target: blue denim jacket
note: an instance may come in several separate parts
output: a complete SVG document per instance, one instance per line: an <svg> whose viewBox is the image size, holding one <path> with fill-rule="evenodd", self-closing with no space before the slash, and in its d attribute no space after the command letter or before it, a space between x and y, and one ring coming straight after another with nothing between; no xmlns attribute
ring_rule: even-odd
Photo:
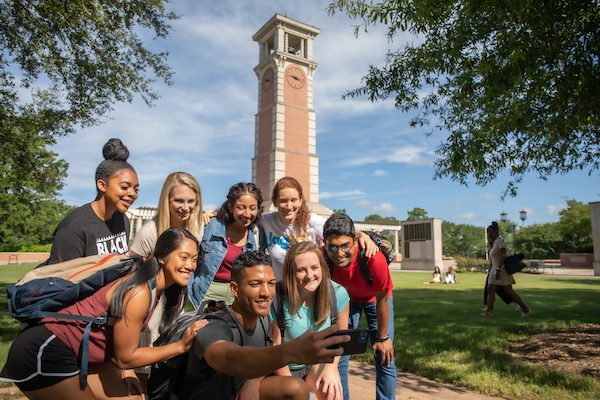
<svg viewBox="0 0 600 400"><path fill-rule="evenodd" d="M226 227L224 223L216 218L212 218L209 224L205 226L203 238L201 242L201 254L198 258L197 267L189 281L188 286L188 296L195 309L199 308L227 252ZM257 246L252 229L249 229L247 242L243 249L244 252L256 250Z"/></svg>

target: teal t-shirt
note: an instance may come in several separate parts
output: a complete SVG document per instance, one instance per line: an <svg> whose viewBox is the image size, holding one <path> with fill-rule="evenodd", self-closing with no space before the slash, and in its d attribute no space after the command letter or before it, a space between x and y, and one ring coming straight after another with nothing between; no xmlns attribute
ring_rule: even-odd
<svg viewBox="0 0 600 400"><path fill-rule="evenodd" d="M316 327L314 320L314 314L313 307L300 306L297 314L292 317L289 312L289 302L285 297L282 301L285 319L285 324L284 337L282 342L285 343L298 337L310 329L318 331L325 329L331 325L331 319L329 318L320 326ZM335 292L337 303L337 310L338 314L345 309L349 302L349 296L345 288L334 282L332 282ZM272 306L270 312L270 317L273 322L277 320L275 311ZM301 369L305 365L291 364L288 367L292 370Z"/></svg>

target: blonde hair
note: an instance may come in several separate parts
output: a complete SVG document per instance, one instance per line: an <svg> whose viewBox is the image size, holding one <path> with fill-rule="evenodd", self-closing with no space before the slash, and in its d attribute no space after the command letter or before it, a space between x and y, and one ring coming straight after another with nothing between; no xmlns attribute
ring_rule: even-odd
<svg viewBox="0 0 600 400"><path fill-rule="evenodd" d="M192 233L198 240L202 239L201 234L203 225L202 220L203 215L202 210L202 200L200 187L196 179L188 173L184 172L174 172L169 175L164 182L160 197L157 215L154 219L156 223L158 236L171 227L170 224L171 217L170 215L169 200L172 190L176 187L182 185L186 185L196 193L196 205L194 209L186 223L185 229Z"/></svg>
<svg viewBox="0 0 600 400"><path fill-rule="evenodd" d="M306 241L294 245L290 248L286 255L283 266L282 293L288 300L289 308L289 313L292 317L297 314L300 307L300 298L296 280L296 256L306 253L312 252L317 255L322 272L321 271L322 278L321 283L315 293L316 297L313 309L314 313L314 321L317 326L322 326L330 315L330 311L329 291L330 273L321 250L315 243Z"/></svg>

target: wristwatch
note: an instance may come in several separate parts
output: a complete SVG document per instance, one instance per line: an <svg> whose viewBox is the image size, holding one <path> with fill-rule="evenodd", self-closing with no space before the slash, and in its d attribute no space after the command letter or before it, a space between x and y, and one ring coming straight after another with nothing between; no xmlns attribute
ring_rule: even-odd
<svg viewBox="0 0 600 400"><path fill-rule="evenodd" d="M386 337L376 337L376 342L383 342L389 339L389 335L384 336Z"/></svg>

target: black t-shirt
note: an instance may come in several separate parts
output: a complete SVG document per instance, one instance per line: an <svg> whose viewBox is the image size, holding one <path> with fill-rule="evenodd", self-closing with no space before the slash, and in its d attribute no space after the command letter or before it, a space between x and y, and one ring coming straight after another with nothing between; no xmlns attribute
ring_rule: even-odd
<svg viewBox="0 0 600 400"><path fill-rule="evenodd" d="M93 210L90 203L76 209L69 214L59 223L54 232L54 238L50 257L46 264L52 264L86 256L118 253L124 255L128 254L129 221L126 215L118 211L114 213L111 219L107 221L100 219Z"/></svg>
<svg viewBox="0 0 600 400"><path fill-rule="evenodd" d="M226 400L234 399L246 380L241 378L232 377L213 369L202 356L205 350L214 343L221 340L232 341L242 346L266 347L270 338L270 320L266 317L259 318L254 329L247 330L237 321L230 308L216 313L230 313L225 319L215 318L210 318L208 324L198 331L193 348L189 353L189 358L183 386L187 393L185 397L191 399L203 399ZM234 322L237 328L231 327ZM238 330L234 334L233 329Z"/></svg>

